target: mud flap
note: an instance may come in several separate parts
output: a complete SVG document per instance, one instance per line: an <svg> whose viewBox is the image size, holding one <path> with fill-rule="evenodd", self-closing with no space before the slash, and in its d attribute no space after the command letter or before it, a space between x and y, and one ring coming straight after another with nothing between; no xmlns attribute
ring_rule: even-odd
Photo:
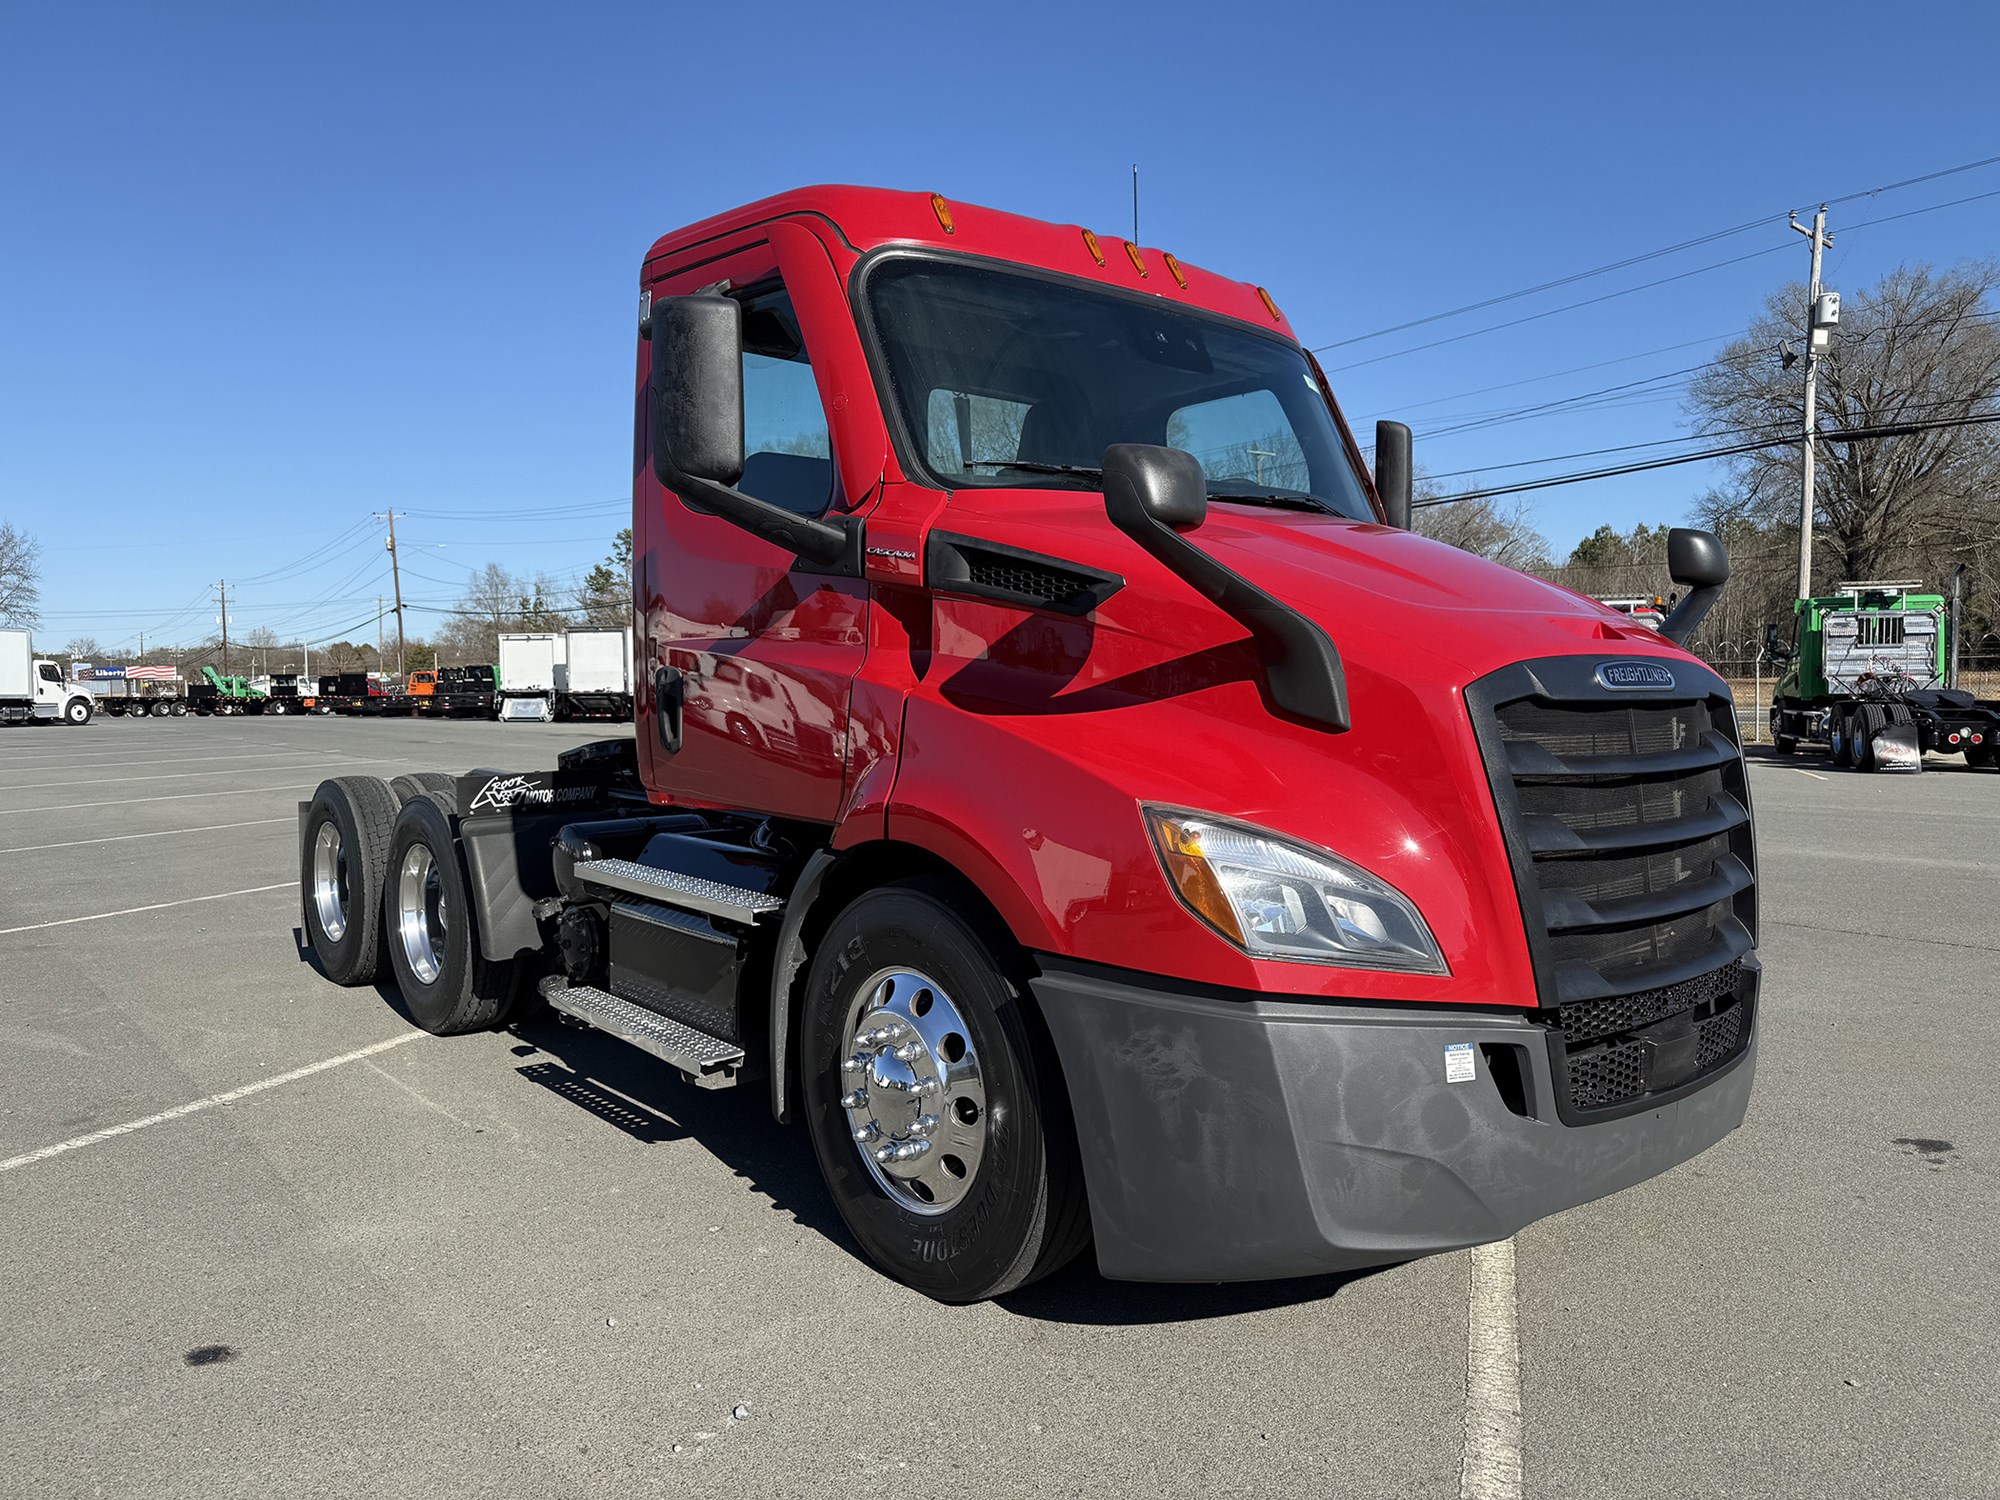
<svg viewBox="0 0 2000 1500"><path fill-rule="evenodd" d="M1874 769L1884 772L1922 772L1923 758L1916 725L1889 725L1877 731L1870 741Z"/></svg>

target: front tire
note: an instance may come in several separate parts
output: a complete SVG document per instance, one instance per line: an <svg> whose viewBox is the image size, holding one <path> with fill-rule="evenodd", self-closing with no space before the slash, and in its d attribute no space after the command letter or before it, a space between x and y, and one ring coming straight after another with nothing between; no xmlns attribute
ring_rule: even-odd
<svg viewBox="0 0 2000 1500"><path fill-rule="evenodd" d="M74 699L64 706L64 717L66 722L73 726L81 726L89 723L92 717L92 704L86 700Z"/></svg>
<svg viewBox="0 0 2000 1500"><path fill-rule="evenodd" d="M819 945L809 972L800 1031L802 1101L823 1177L845 1223L874 1263L892 1277L942 1302L961 1303L999 1296L1059 1269L1088 1239L1088 1215L1063 1078L1027 1001L1005 933L984 934L959 913L944 882L912 879L869 891L838 916Z"/></svg>
<svg viewBox="0 0 2000 1500"><path fill-rule="evenodd" d="M382 885L397 809L389 784L375 777L349 776L320 783L308 811L301 844L301 892L307 938L328 977L340 985L357 986L373 982L381 968L385 950L380 922Z"/></svg>
<svg viewBox="0 0 2000 1500"><path fill-rule="evenodd" d="M403 804L390 843L383 897L389 959L410 1016L421 1028L440 1036L493 1028L504 1021L514 998L518 966L515 960L489 961L479 952L468 879L458 846L453 799L437 792L423 792Z"/></svg>

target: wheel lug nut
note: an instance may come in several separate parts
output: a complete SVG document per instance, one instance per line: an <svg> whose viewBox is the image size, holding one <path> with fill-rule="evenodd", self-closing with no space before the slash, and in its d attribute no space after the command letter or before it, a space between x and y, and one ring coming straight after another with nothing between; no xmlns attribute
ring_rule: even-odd
<svg viewBox="0 0 2000 1500"><path fill-rule="evenodd" d="M898 1047L893 1051L892 1055L896 1060L906 1062L914 1060L920 1053L921 1049L917 1043L911 1042Z"/></svg>
<svg viewBox="0 0 2000 1500"><path fill-rule="evenodd" d="M857 1054L847 1059L844 1064L844 1071L851 1073L859 1073L865 1071L869 1065L869 1059L864 1055Z"/></svg>
<svg viewBox="0 0 2000 1500"><path fill-rule="evenodd" d="M853 1138L859 1144L866 1144L876 1139L879 1134L879 1126L872 1120L853 1131Z"/></svg>
<svg viewBox="0 0 2000 1500"><path fill-rule="evenodd" d="M865 1089L857 1089L842 1097L842 1106L849 1109L857 1109L863 1107L867 1102L868 1097Z"/></svg>
<svg viewBox="0 0 2000 1500"><path fill-rule="evenodd" d="M926 1136L935 1130L940 1122L937 1116L929 1114L922 1114L912 1124L911 1129L912 1135Z"/></svg>

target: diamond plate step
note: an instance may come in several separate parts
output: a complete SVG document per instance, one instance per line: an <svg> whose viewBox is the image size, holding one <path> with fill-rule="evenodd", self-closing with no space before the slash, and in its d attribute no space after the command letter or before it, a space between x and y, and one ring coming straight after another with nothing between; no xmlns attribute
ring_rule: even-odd
<svg viewBox="0 0 2000 1500"><path fill-rule="evenodd" d="M574 874L590 884L638 895L673 907L747 924L782 911L783 899L700 877L620 859L603 859L577 863Z"/></svg>
<svg viewBox="0 0 2000 1500"><path fill-rule="evenodd" d="M553 976L541 984L541 995L552 1007L670 1063L701 1088L719 1088L733 1085L744 1056L742 1048L593 987L565 985L559 976Z"/></svg>

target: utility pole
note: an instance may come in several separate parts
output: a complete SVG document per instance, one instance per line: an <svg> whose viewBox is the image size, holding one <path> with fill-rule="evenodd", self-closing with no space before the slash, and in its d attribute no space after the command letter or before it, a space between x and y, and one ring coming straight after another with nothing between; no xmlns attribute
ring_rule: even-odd
<svg viewBox="0 0 2000 1500"><path fill-rule="evenodd" d="M384 653L383 644L383 620L384 616L383 597L378 593L378 674L383 662Z"/></svg>
<svg viewBox="0 0 2000 1500"><path fill-rule="evenodd" d="M218 591L222 671L222 675L228 676L228 653L226 591L226 581L219 581L216 586Z"/></svg>
<svg viewBox="0 0 2000 1500"><path fill-rule="evenodd" d="M1807 301L1807 339L1804 402L1801 519L1798 588L1798 598L1811 598L1811 571L1815 492L1816 401L1817 367L1822 342L1815 324L1821 288L1822 251L1832 240L1825 230L1826 208L1823 203L1816 212L1810 230L1791 217L1790 226L1811 241L1810 274Z"/></svg>
<svg viewBox="0 0 2000 1500"><path fill-rule="evenodd" d="M1946 681L1945 686L1950 689L1957 689L1959 676L1959 643L1961 614L1961 581L1968 564L1962 561L1955 565L1951 578L1951 597L1949 623L1950 639Z"/></svg>
<svg viewBox="0 0 2000 1500"><path fill-rule="evenodd" d="M400 592L399 560L395 537L393 508L387 512L388 530L387 549L391 558L399 652L398 661L399 675L406 675L406 660L403 605Z"/></svg>

